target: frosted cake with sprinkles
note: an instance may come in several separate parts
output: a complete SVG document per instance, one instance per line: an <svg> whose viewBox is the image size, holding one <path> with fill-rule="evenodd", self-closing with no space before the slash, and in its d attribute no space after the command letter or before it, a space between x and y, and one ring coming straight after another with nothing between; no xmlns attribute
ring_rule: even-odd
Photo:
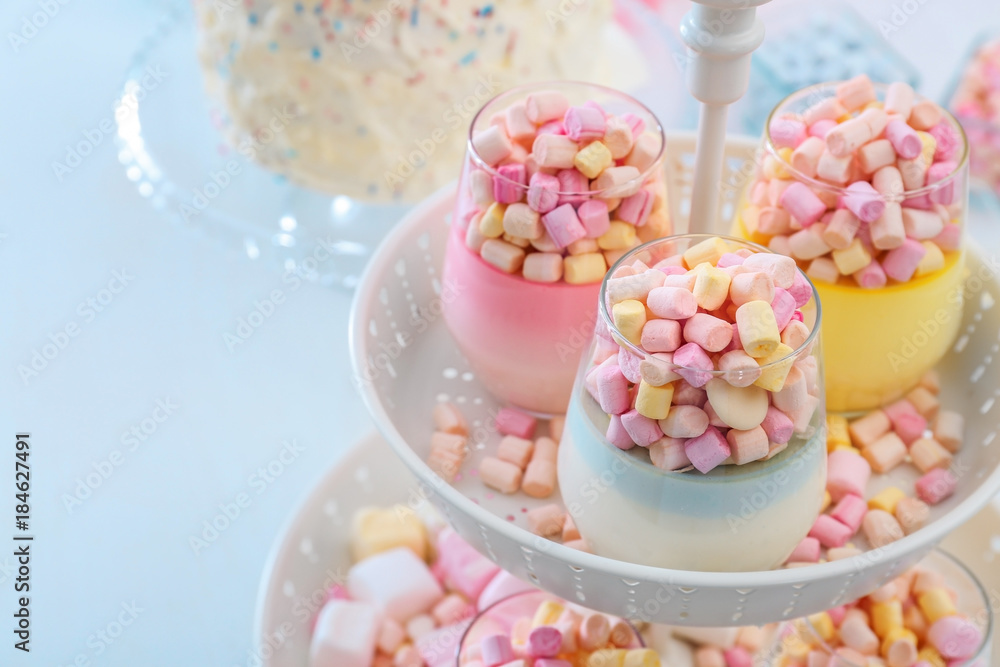
<svg viewBox="0 0 1000 667"><path fill-rule="evenodd" d="M602 57L602 30L612 19L612 0L499 0L487 3L464 0L194 0L200 28L199 54L210 96L223 107L227 139L241 154L303 186L376 202L418 200L457 176L467 131L475 111L496 94L521 83L557 79L594 80Z"/></svg>

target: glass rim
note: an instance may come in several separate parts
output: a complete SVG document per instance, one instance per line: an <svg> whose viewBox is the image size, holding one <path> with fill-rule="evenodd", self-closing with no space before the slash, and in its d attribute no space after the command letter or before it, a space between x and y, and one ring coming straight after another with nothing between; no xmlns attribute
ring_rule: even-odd
<svg viewBox="0 0 1000 667"><path fill-rule="evenodd" d="M767 153L779 161L784 169L792 174L793 178L806 184L841 196L847 194L848 184L843 186L832 184L805 175L780 156L771 136L770 128L773 120L777 119L778 112L787 104L799 98L835 90L844 81L830 81L811 85L798 90L784 97L769 113L764 128L764 143ZM920 197L940 189L959 177L968 163L970 150L969 141L961 122L949 109L942 105L934 102L957 131L962 141L962 153L953 170L939 181L911 190L904 190L897 194L886 196L879 193L877 198L887 202L902 202L908 199ZM889 85L881 82L872 82L877 94L885 93ZM915 101L933 101L915 92Z"/></svg>
<svg viewBox="0 0 1000 667"><path fill-rule="evenodd" d="M462 633L456 650L455 663L456 667L461 667L461 652L472 629L480 619L484 618L498 607L514 600L531 595L539 595L574 604L557 595L541 589L525 590L513 593L497 600L482 610L478 610ZM646 648L646 643L641 633L632 621L627 618L614 615L610 615L623 621L628 625L639 644L639 648ZM592 613L601 613L595 611Z"/></svg>
<svg viewBox="0 0 1000 667"><path fill-rule="evenodd" d="M958 667L968 667L991 643L994 619L994 615L990 602L990 596L979 579L964 562L949 552L939 547L935 546L920 562L929 557L940 556L954 565L965 575L979 596L986 614L986 621L982 629L982 640L971 657L956 663L948 662ZM832 656L835 655L835 651L820 635L818 631L808 616L797 620L803 622L822 648ZM835 667L865 667L865 665L859 665L843 658L837 658L841 664ZM919 562L911 567L919 567ZM795 620L788 623L795 624Z"/></svg>
<svg viewBox="0 0 1000 667"><path fill-rule="evenodd" d="M466 155L477 167L491 176L513 186L527 190L528 185L516 182L500 174L496 168L485 163L474 147L472 140L477 123L486 111L506 98L512 97L528 92L557 88L576 87L586 87L616 97L636 106L656 122L655 128L660 140L659 150L651 165L636 177L628 181L599 190L590 190L583 192L558 190L555 194L562 196L586 196L594 198L605 198L600 195L616 190L622 190L638 183L640 189L648 177L656 173L662 166L666 152L666 134L660 120L650 108L632 96L622 91L598 84L573 80L551 81L523 84L499 93L486 101L473 117L469 126L466 143Z"/></svg>
<svg viewBox="0 0 1000 667"><path fill-rule="evenodd" d="M612 279L616 270L627 262L632 261L639 252L655 245L682 240L705 240L716 238L768 254L777 254L764 246L747 240L725 235L704 233L688 233L669 236L647 242L633 248L619 258L608 270L601 282L598 307L599 315L611 332L616 344L625 348L632 354L641 358L646 358L654 354L644 350L627 339L615 325L607 304L606 292L608 281ZM810 333L802 344L783 357L759 366L762 371L795 359L806 349L813 345L819 333L822 319L822 306L816 286L796 264L796 269L806 280L812 291L812 299L815 304L816 318ZM710 374L712 378L725 378L733 372L715 369L710 371L671 363L666 364L669 368Z"/></svg>

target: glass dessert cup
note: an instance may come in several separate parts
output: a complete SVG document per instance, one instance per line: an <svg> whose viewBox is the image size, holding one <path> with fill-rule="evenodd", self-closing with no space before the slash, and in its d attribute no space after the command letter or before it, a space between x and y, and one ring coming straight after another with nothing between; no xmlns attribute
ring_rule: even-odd
<svg viewBox="0 0 1000 667"><path fill-rule="evenodd" d="M952 555L940 549L934 549L917 567L941 576L945 585L956 593L955 608L981 636L981 640L969 657L947 660L948 667L989 667L990 663L996 598L991 599L982 584L966 566ZM779 627L772 645L758 656L761 665L768 667L787 667L808 664L803 654L813 649L829 656L828 662L820 663L830 667L867 667L872 661L860 661L850 655L838 654L833 646L822 637L813 616L790 621ZM918 646L921 650L927 645L925 637L920 637Z"/></svg>
<svg viewBox="0 0 1000 667"><path fill-rule="evenodd" d="M574 604L569 603L550 593L538 589L515 594L496 602L482 611L473 619L462 637L456 661L456 667L481 663L474 662L478 656L478 645L481 639L491 635L502 634L513 636L517 634L516 626L519 619L532 618L540 605L547 601L555 602L581 615L593 612ZM627 645L619 648L633 649L646 647L643 639L632 624L622 619L631 631L632 636ZM572 656L564 658L561 654L558 659L565 659L573 663Z"/></svg>
<svg viewBox="0 0 1000 667"><path fill-rule="evenodd" d="M729 465L727 461L704 474L697 470L671 471L654 466L645 448L618 449L606 436L611 417L604 412L586 385L600 348L617 344L623 352L647 361L653 356L624 338L607 308L606 293L609 277L602 284L597 330L582 358L559 450L558 481L566 507L584 539L596 554L638 564L696 571L760 571L779 566L809 531L819 513L824 494L826 478L825 412L823 398L823 372L819 333L820 307L815 291L800 311L811 333L789 355L760 366L762 373L783 365L799 368L807 378L811 408L796 425L785 447L770 442L767 458L740 465ZM642 245L621 258L608 275L612 276L619 267L641 259L649 267L713 236L691 234L670 237ZM768 253L767 249L738 239L722 237L731 249ZM736 371L721 371L716 362L708 382L727 382ZM671 363L667 366L682 375L695 370Z"/></svg>
<svg viewBox="0 0 1000 667"><path fill-rule="evenodd" d="M563 82L523 86L499 95L484 106L473 119L444 262L443 283L453 286L454 297L443 302L444 320L455 341L482 383L500 400L532 412L551 415L565 413L579 360L594 322L599 284L607 267L631 246L670 233L665 204L666 183L662 163L665 140L658 120L646 107L623 93L599 86L581 83ZM559 205L570 202L576 208L590 201L607 201L612 219L622 196L644 188L653 196L652 210L645 224L637 227L628 247L604 249L595 247L600 264L583 283L567 282L568 273L554 282L537 282L525 278L520 272L508 273L489 263L466 243L469 229L494 202L490 187L482 188L483 180L512 187L519 202L524 202L529 186L511 181L483 160L472 143L473 136L489 127L498 113L536 93L551 90L562 92L573 106L594 100L610 114L629 114L642 121L655 153L637 177L611 187L580 192L558 189ZM532 253L537 249L568 255L587 248L558 249L546 234L526 250Z"/></svg>
<svg viewBox="0 0 1000 667"><path fill-rule="evenodd" d="M965 224L968 205L968 143L958 121L943 109L941 123L951 128L958 142L952 171L936 183L885 195L872 193L871 200L923 211L947 209L942 215L956 225L953 236L934 253L944 256L939 268L922 275L920 270L904 283L889 279L882 287L862 288L853 275L840 275L834 283L818 278L813 280L826 314L823 325L827 408L832 412L855 412L872 409L903 396L944 356L956 337L961 320L965 271ZM773 122L787 114L798 114L817 103L835 96L838 83L826 83L800 90L779 103L768 118L756 177L749 182L734 222L732 233L790 255L786 236L772 236L759 228L761 211L768 208L783 210L782 204L754 198L755 188L778 181L804 184L833 211L841 208L849 189L803 174L783 157L772 133ZM885 99L887 86L874 84L879 101ZM816 277L808 261L798 260L801 268ZM869 227L863 222L859 235Z"/></svg>

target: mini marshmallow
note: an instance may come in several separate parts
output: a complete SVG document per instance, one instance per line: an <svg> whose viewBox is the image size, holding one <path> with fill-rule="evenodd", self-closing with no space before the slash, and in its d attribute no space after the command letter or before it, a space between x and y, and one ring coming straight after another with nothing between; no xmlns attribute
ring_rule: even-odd
<svg viewBox="0 0 1000 667"><path fill-rule="evenodd" d="M444 596L444 592L423 561L406 548L396 548L370 557L354 565L348 574L347 589L353 599L374 604L384 613L401 623L433 606Z"/></svg>

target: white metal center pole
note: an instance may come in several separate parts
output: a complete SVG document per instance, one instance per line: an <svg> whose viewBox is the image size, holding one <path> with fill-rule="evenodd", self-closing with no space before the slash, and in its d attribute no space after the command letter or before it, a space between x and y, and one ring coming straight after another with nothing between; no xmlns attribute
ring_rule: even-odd
<svg viewBox="0 0 1000 667"><path fill-rule="evenodd" d="M687 86L692 95L703 103L700 115L688 232L715 232L718 221L718 205L724 155L727 111L728 105L742 98L748 87L752 52L763 42L764 27L756 15L756 7L765 4L770 0L693 0L695 4L682 20L680 30L690 56L686 72Z"/></svg>

